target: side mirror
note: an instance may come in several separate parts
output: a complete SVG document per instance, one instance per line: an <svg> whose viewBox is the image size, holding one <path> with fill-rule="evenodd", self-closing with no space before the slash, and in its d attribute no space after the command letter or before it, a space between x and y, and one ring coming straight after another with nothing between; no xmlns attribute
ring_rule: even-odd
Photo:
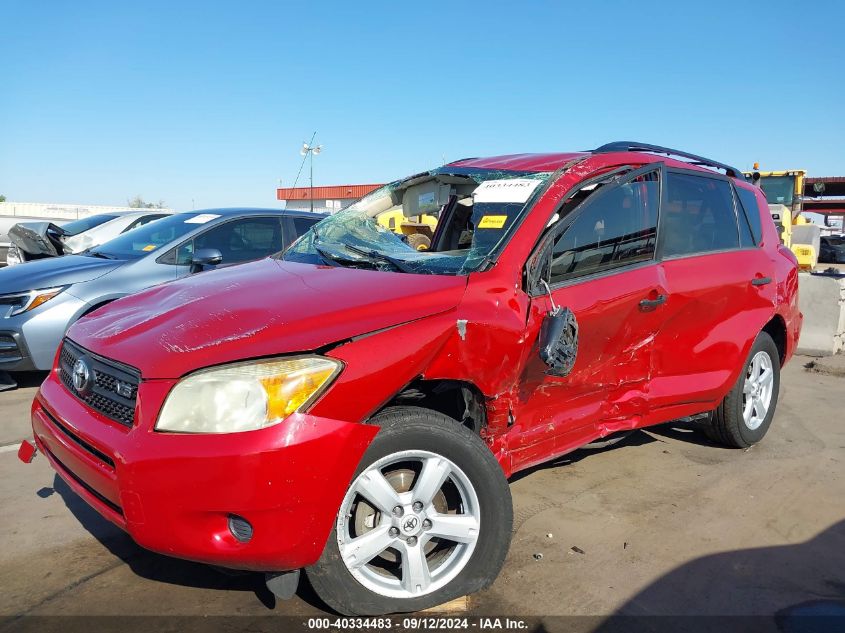
<svg viewBox="0 0 845 633"><path fill-rule="evenodd" d="M578 326L575 316L569 308L556 307L545 316L541 328L539 338L539 354L541 359L549 368L545 373L552 376L565 377L570 373L575 363L578 347Z"/></svg>
<svg viewBox="0 0 845 633"><path fill-rule="evenodd" d="M218 249L208 248L203 249L199 249L192 255L190 263L190 272L193 273L201 272L207 266L214 266L220 264L223 258L221 253Z"/></svg>

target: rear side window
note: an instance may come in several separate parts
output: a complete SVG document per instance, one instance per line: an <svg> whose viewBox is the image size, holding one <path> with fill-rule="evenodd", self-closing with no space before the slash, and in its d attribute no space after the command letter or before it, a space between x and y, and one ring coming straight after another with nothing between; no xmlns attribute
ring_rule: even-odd
<svg viewBox="0 0 845 633"><path fill-rule="evenodd" d="M762 232L760 211L757 199L755 193L751 190L740 187L736 187L741 209L744 213L750 225L755 244L760 242Z"/></svg>
<svg viewBox="0 0 845 633"><path fill-rule="evenodd" d="M708 177L670 172L667 176L667 193L661 228L663 235L663 256L672 257L726 250L738 248L740 244L737 222L730 185L727 181Z"/></svg>
<svg viewBox="0 0 845 633"><path fill-rule="evenodd" d="M292 226L294 234L289 241L292 243L294 241L309 231L311 227L323 218L317 218L313 219L301 217L293 217L289 219Z"/></svg>
<svg viewBox="0 0 845 633"><path fill-rule="evenodd" d="M550 282L555 283L636 263L650 260L654 257L659 199L658 172L654 171L640 176L634 181L619 185L606 185L607 189L598 191L584 201L580 208L573 212L578 214L570 225L553 245Z"/></svg>

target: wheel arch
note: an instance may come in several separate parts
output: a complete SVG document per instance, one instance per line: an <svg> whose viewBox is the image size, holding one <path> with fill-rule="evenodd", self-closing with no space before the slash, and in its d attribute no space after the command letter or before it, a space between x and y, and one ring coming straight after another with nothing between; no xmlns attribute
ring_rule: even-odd
<svg viewBox="0 0 845 633"><path fill-rule="evenodd" d="M117 297L101 300L96 303L88 307L79 314L76 318L77 320L86 316L98 309L114 301Z"/></svg>
<svg viewBox="0 0 845 633"><path fill-rule="evenodd" d="M787 330L785 321L780 314L776 314L762 327L762 332L766 332L773 340L778 350L780 365L783 366L786 360L787 348Z"/></svg>
<svg viewBox="0 0 845 633"><path fill-rule="evenodd" d="M417 378L400 390L373 415L374 416L388 407L403 406L410 406L437 411L465 426L479 436L487 424L486 401L480 389L474 384L468 381L449 379L429 379Z"/></svg>

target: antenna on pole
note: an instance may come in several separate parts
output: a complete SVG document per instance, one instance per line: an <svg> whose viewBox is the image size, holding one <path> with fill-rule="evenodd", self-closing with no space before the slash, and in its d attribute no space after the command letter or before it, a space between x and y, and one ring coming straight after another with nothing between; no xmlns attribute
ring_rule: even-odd
<svg viewBox="0 0 845 633"><path fill-rule="evenodd" d="M314 212L313 183L313 156L321 153L322 149L322 145L314 145L314 139L316 135L316 131L313 132L310 142L303 142L302 147L299 154L310 159L310 185L309 189L310 207L310 211Z"/></svg>

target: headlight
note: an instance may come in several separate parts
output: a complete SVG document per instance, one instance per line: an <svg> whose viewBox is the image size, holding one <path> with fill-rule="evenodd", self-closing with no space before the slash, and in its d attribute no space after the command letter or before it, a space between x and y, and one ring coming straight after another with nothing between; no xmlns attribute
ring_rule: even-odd
<svg viewBox="0 0 845 633"><path fill-rule="evenodd" d="M156 430L190 433L231 433L259 429L279 423L292 413L309 406L340 372L341 362L329 358L318 356L301 356L281 359L241 363L198 371L179 381L167 397L156 424Z"/></svg>
<svg viewBox="0 0 845 633"><path fill-rule="evenodd" d="M34 309L53 298L62 292L67 286L34 290L27 292L4 295L0 296L0 306L5 305L12 305L10 312L5 316L12 317Z"/></svg>

